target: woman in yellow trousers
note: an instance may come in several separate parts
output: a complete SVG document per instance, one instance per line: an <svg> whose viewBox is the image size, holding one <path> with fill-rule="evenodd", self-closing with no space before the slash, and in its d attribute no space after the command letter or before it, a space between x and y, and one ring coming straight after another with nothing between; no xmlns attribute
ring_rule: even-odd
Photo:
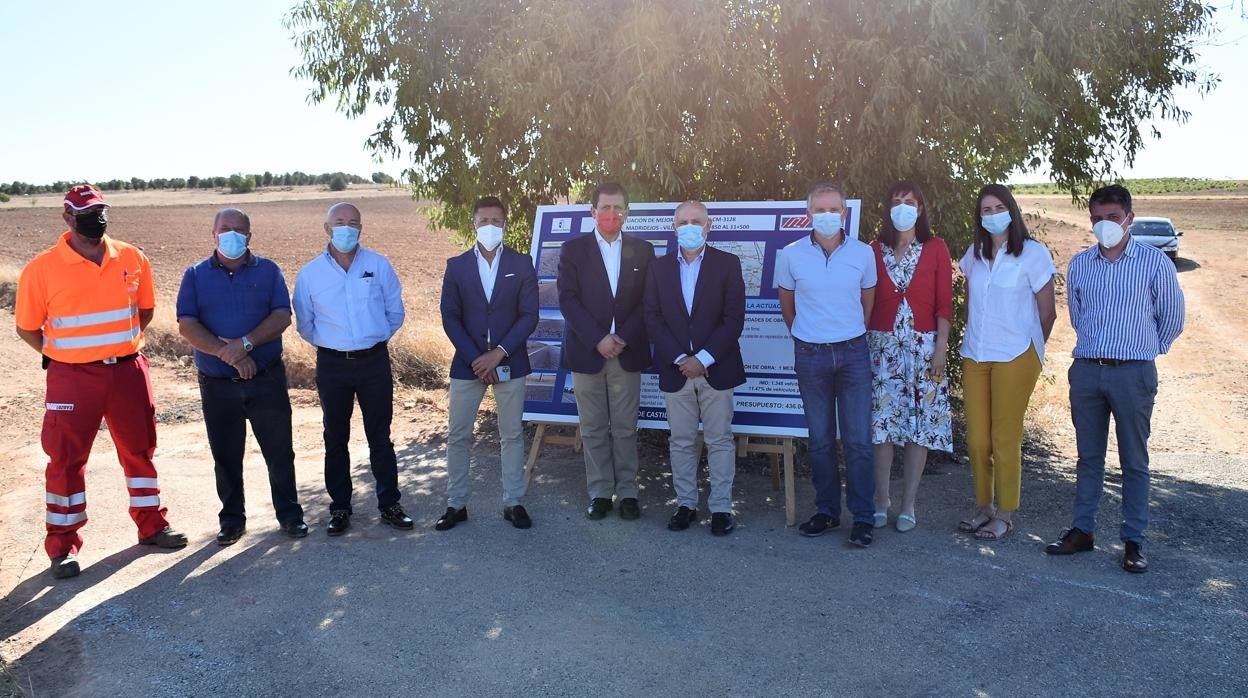
<svg viewBox="0 0 1248 698"><path fill-rule="evenodd" d="M1056 318L1054 283L1055 267L1048 248L1030 237L1017 204L1008 187L990 183L979 192L975 213L975 238L959 265L966 278L966 328L962 345L964 402L968 448L974 482L977 512L959 523L958 529L984 540L999 540L1013 529L1012 517L1020 502L1021 478L1021 448L1025 410L1042 368L1045 345Z"/></svg>

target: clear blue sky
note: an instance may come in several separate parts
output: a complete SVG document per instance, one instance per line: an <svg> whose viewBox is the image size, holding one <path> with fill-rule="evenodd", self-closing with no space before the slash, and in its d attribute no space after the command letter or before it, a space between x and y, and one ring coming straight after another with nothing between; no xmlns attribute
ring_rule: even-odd
<svg viewBox="0 0 1248 698"><path fill-rule="evenodd" d="M45 183L57 180L166 177L297 170L313 173L342 170L366 176L379 169L398 176L403 163L376 164L362 146L378 115L351 120L327 105L310 106L305 99L312 85L289 75L300 59L282 19L295 0L214 0L194 3L147 0L30 2L0 0L0 60L4 101L0 113L0 180ZM1201 68L1222 75L1222 85L1206 98L1185 90L1180 102L1193 114L1187 124L1162 123L1163 140L1150 142L1127 176L1196 176L1248 178L1248 159L1227 155L1242 151L1243 116L1248 113L1248 24L1243 17L1244 0L1219 0L1222 32L1202 49Z"/></svg>

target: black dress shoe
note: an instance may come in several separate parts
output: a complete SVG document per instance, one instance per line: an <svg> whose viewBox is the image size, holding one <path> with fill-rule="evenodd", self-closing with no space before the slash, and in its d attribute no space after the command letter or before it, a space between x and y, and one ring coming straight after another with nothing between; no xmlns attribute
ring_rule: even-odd
<svg viewBox="0 0 1248 698"><path fill-rule="evenodd" d="M873 523L868 523L854 522L848 542L858 547L865 548L870 546L873 540Z"/></svg>
<svg viewBox="0 0 1248 698"><path fill-rule="evenodd" d="M1142 573L1147 571L1148 567L1148 562L1139 543L1129 541L1125 543L1125 549L1122 561L1122 566L1124 570L1134 573Z"/></svg>
<svg viewBox="0 0 1248 698"><path fill-rule="evenodd" d="M1081 552L1094 550L1094 540L1092 534L1077 528L1071 528L1064 532L1059 540L1048 544L1045 548L1045 552L1050 555L1069 555Z"/></svg>
<svg viewBox="0 0 1248 698"><path fill-rule="evenodd" d="M171 527L167 527L149 537L140 539L138 544L170 549L184 548L188 542L186 535L171 528Z"/></svg>
<svg viewBox="0 0 1248 698"><path fill-rule="evenodd" d="M74 554L70 554L62 555L52 559L51 564L50 571L53 577L57 579L63 579L75 577L80 574L80 566Z"/></svg>
<svg viewBox="0 0 1248 698"><path fill-rule="evenodd" d="M448 507L445 512L435 523L435 530L440 531L444 531L452 529L459 523L466 521L468 518L466 507L462 507L458 509Z"/></svg>
<svg viewBox="0 0 1248 698"><path fill-rule="evenodd" d="M392 527L401 530L412 530L414 526L413 520L406 515L401 505L396 503L387 507L381 511L381 517L383 522Z"/></svg>
<svg viewBox="0 0 1248 698"><path fill-rule="evenodd" d="M697 510L689 508L681 505L676 512L671 516L667 525L668 530L677 531L685 530L697 519Z"/></svg>
<svg viewBox="0 0 1248 698"><path fill-rule="evenodd" d="M525 508L521 505L515 505L504 508L503 513L504 519L512 523L515 528L522 529L529 529L532 525L532 521Z"/></svg>
<svg viewBox="0 0 1248 698"><path fill-rule="evenodd" d="M245 531L245 526L222 526L216 537L217 545L224 546L228 546L233 544L239 540Z"/></svg>
<svg viewBox="0 0 1248 698"><path fill-rule="evenodd" d="M594 520L600 520L606 517L613 507L611 499L607 498L594 498L587 510L587 518Z"/></svg>
<svg viewBox="0 0 1248 698"><path fill-rule="evenodd" d="M301 519L287 524L281 524L280 528L289 538L296 539L306 537L309 531L308 526Z"/></svg>
<svg viewBox="0 0 1248 698"><path fill-rule="evenodd" d="M625 498L620 501L620 518L627 520L635 520L640 518L641 512L638 500L635 498Z"/></svg>
<svg viewBox="0 0 1248 698"><path fill-rule="evenodd" d="M817 513L810 518L807 522L802 523L799 527L800 534L807 537L815 537L823 535L826 532L839 526L839 521L826 514L821 513Z"/></svg>
<svg viewBox="0 0 1248 698"><path fill-rule="evenodd" d="M724 512L712 513L711 524L711 533L716 536L725 536L731 533L734 528L734 525L731 514Z"/></svg>
<svg viewBox="0 0 1248 698"><path fill-rule="evenodd" d="M350 527L351 523L350 521L351 513L347 511L332 511L330 522L326 530L329 536L338 536L344 534Z"/></svg>

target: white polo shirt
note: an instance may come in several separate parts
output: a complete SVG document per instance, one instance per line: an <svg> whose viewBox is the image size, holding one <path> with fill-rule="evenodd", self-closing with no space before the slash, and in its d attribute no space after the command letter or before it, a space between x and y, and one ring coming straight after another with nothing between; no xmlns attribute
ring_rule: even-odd
<svg viewBox="0 0 1248 698"><path fill-rule="evenodd" d="M792 336L805 342L821 344L846 341L862 335L867 331L862 303L862 291L876 286L877 280L874 253L869 245L855 239L846 239L829 257L811 235L790 244L777 253L774 271L775 285L795 293L796 314L791 330Z"/></svg>
<svg viewBox="0 0 1248 698"><path fill-rule="evenodd" d="M1034 240L1025 240L1022 252L1018 257L1008 254L1003 247L992 265L985 259L975 259L972 245L963 256L958 265L966 277L969 296L968 320L961 349L961 356L979 362L1009 362L1022 354L1033 344L1041 362L1045 354L1045 342L1035 295L1051 280L1056 272L1051 253L1044 245Z"/></svg>

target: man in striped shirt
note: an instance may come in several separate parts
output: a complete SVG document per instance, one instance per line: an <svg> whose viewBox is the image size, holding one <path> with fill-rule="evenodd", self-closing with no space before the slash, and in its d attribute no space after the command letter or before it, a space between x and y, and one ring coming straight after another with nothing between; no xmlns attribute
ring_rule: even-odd
<svg viewBox="0 0 1248 698"><path fill-rule="evenodd" d="M1173 263L1157 248L1137 242L1127 232L1133 220L1131 196L1125 186L1111 185L1096 190L1090 197L1089 211L1097 244L1072 257L1067 275L1069 313L1077 338L1069 375L1072 416L1076 432L1078 456L1073 526L1045 549L1048 554L1063 555L1092 550L1095 517L1102 491L1110 415L1114 418L1122 477L1122 522L1119 536L1124 543L1123 568L1130 572L1146 572L1148 565L1143 549L1148 518L1150 477L1147 445L1158 381L1154 359L1167 352L1184 327L1184 299Z"/></svg>

